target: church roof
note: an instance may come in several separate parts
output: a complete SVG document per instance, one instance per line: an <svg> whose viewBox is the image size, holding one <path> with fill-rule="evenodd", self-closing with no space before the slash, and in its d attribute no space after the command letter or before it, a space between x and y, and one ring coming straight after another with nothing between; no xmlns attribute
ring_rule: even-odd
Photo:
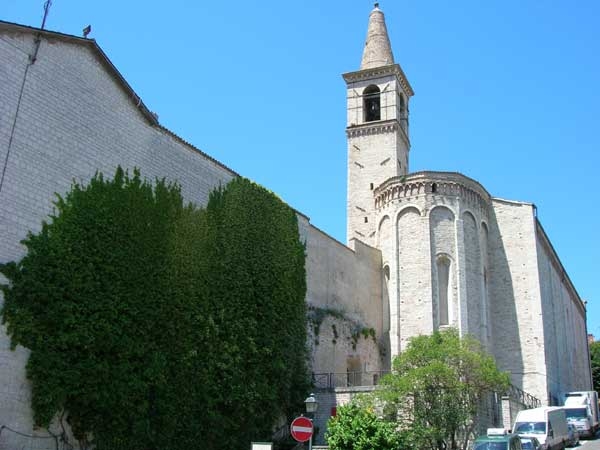
<svg viewBox="0 0 600 450"><path fill-rule="evenodd" d="M385 22L384 14L379 8L379 4L376 2L374 8L370 14L367 36L364 49L360 68L361 70L390 65L394 64L394 60Z"/></svg>

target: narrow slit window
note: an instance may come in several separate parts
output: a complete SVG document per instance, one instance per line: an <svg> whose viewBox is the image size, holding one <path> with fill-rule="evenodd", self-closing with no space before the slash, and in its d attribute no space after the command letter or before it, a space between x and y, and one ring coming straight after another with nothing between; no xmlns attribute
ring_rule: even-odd
<svg viewBox="0 0 600 450"><path fill-rule="evenodd" d="M439 325L449 325L449 294L450 262L447 257L439 257L437 260L438 290L438 313Z"/></svg>

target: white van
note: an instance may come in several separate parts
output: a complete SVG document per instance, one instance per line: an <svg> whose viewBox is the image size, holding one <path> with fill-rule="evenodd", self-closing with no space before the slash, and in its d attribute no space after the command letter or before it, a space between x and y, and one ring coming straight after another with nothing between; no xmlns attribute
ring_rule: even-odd
<svg viewBox="0 0 600 450"><path fill-rule="evenodd" d="M599 427L598 395L596 391L579 391L566 393L564 397L564 404L563 408L567 418L567 422L573 424L582 437L593 438Z"/></svg>
<svg viewBox="0 0 600 450"><path fill-rule="evenodd" d="M542 407L520 411L517 415L512 432L525 437L537 437L544 450L563 450L568 437L568 431L565 411L560 407Z"/></svg>

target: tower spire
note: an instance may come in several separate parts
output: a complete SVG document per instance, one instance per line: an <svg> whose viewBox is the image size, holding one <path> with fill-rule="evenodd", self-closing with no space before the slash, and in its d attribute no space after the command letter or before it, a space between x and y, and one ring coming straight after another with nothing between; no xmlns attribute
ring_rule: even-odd
<svg viewBox="0 0 600 450"><path fill-rule="evenodd" d="M360 70L389 65L394 64L394 60L388 35L383 12L379 8L379 3L376 2L373 9L370 14L366 41L361 62Z"/></svg>

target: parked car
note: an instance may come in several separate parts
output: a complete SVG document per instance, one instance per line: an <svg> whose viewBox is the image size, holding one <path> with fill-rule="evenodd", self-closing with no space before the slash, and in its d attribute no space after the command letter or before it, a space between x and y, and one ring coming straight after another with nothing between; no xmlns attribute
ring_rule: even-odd
<svg viewBox="0 0 600 450"><path fill-rule="evenodd" d="M525 450L540 450L541 445L537 438L535 437L524 437L522 436L520 437L522 449Z"/></svg>
<svg viewBox="0 0 600 450"><path fill-rule="evenodd" d="M473 444L471 450L522 450L520 437L515 434L510 433L506 430L501 428L488 428L486 435L478 437Z"/></svg>
<svg viewBox="0 0 600 450"><path fill-rule="evenodd" d="M574 424L569 423L568 426L568 438L565 444L568 447L574 447L578 445L579 443L579 433L577 429Z"/></svg>

